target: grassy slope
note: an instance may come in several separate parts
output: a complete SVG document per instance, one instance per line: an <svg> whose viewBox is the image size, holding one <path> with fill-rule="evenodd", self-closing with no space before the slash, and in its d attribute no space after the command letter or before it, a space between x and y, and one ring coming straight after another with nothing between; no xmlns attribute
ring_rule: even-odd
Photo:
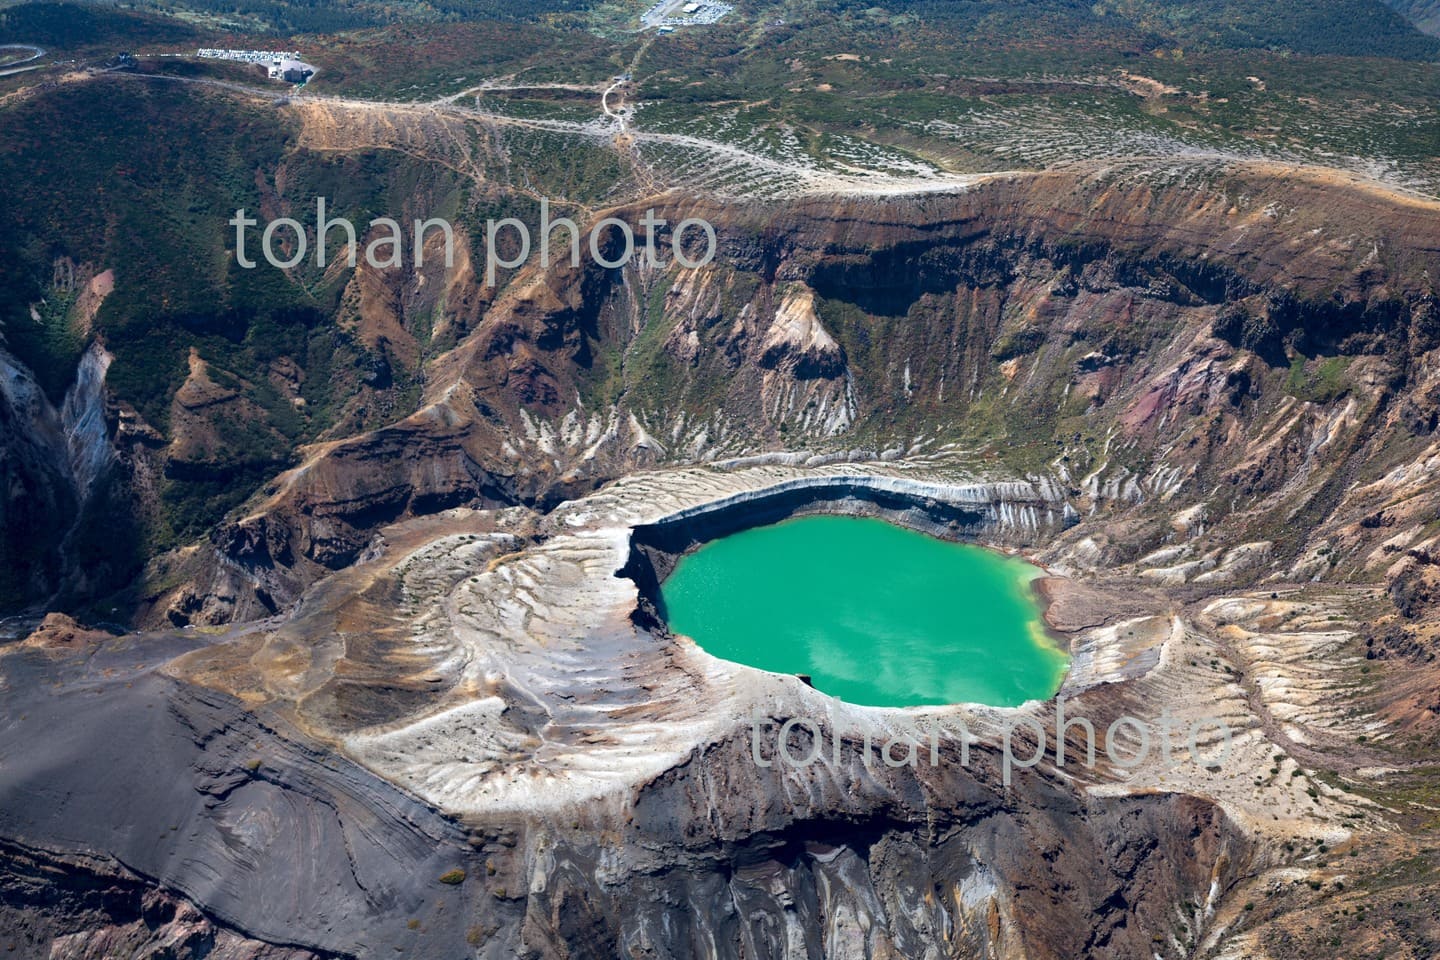
<svg viewBox="0 0 1440 960"><path fill-rule="evenodd" d="M454 178L383 152L336 158L295 150L293 130L282 115L170 83L124 82L69 85L25 100L0 115L0 205L10 212L10 227L0 239L0 313L8 346L37 373L54 400L70 382L82 339L58 324L36 325L27 312L44 297L64 317L49 285L57 259L115 272L115 288L95 319L94 332L116 357L107 381L118 396L164 432L168 429L171 399L187 374L186 356L193 347L211 364L216 378L238 378L262 413L255 423L237 424L219 459L202 471L167 477L161 494L170 511L152 535L160 546L183 541L203 532L291 457L292 448L323 431L376 359L335 324L344 277L327 281L311 269L290 277L274 269L241 270L235 263L230 218L238 207L256 211L284 163L288 198L329 196L336 212L363 223L377 210L398 210L416 188L439 197L458 189ZM269 385L270 365L285 356L306 372L301 415ZM306 222L314 217L298 201L294 213Z"/></svg>
<svg viewBox="0 0 1440 960"><path fill-rule="evenodd" d="M845 135L883 143L958 170L1036 167L1089 154L1121 158L1185 146L1282 159L1398 168L1403 177L1440 184L1440 69L1433 60L1406 58L1436 42L1406 28L1390 42L1350 44L1348 56L1297 55L1288 48L1266 49L1257 38L1212 30L1216 42L1193 45L1176 35L1187 31L1184 22L1166 34L1134 19L1058 4L1032 4L1021 10L1032 18L998 12L993 4L959 2L949 17L872 7L823 14L797 0L785 6L785 25L736 22L662 38L648 50L641 65L642 99L649 102L638 122L675 132L699 127L760 144L777 130L791 130L823 152L827 137ZM1174 91L1150 96L1119 81L1122 71L1156 79ZM1307 23L1318 29L1334 20L1342 6L1327 5ZM1394 26L1390 12L1378 7L1385 32Z"/></svg>
<svg viewBox="0 0 1440 960"><path fill-rule="evenodd" d="M381 152L327 160L296 150L285 114L161 83L119 81L63 86L0 109L0 207L10 212L11 229L0 236L0 308L10 346L35 369L53 397L63 392L82 341L62 324L28 322L28 307L43 299L57 258L117 270L117 289L96 321L116 359L110 380L118 395L163 429L192 345L214 366L252 385L274 431L242 432L228 483L175 479L166 491L173 512L157 539L168 544L199 534L284 460L290 446L318 436L372 358L337 328L338 284L234 269L225 221L238 205L254 209L283 161L293 198L325 194L353 213L399 209L415 182L416 161ZM684 130L741 101L740 134L763 140L786 127L823 146L843 135L890 143L904 150L982 165L996 162L979 140L959 146L915 133L921 121L1037 109L1101 131L1128 124L1141 133L1236 143L1291 136L1334 148L1435 156L1440 75L1432 64L1402 59L1320 58L1256 49L1276 42L1322 50L1316 33L1359 7L1346 0L1256 26L1238 0L1202 24L1211 49L1176 51L1177 37L1199 35L1183 4L1116 2L1100 6L1054 0L1016 5L980 0L951 3L815 4L796 0L779 7L747 8L719 27L665 37L648 49L640 74L650 111ZM458 79L511 74L526 80L596 81L630 60L634 39L608 41L571 26L483 23L411 25L294 39L324 61L326 91L421 100L444 94ZM0 10L0 40L36 41L66 53L216 42L217 36L179 21L130 15L98 7L33 4ZM538 134L509 145L526 178L596 204L624 171L608 151L583 156ZM1147 74L1184 91L1158 108L1115 86L1033 85L1033 78L1107 78L1121 68ZM263 389L269 363L289 356L308 372L304 417ZM1375 47L1405 58L1430 41L1381 18ZM492 196L470 206L470 221L503 213ZM42 312L63 317L66 304L52 297ZM1267 77L1265 92L1244 79L1252 71ZM789 23L764 26L777 8ZM443 194L457 185L428 184Z"/></svg>
<svg viewBox="0 0 1440 960"><path fill-rule="evenodd" d="M127 0L126 8L179 18L213 27L272 34L321 33L392 24L409 24L486 20L497 21L531 21L583 13L591 5L590 0L407 0L391 4L380 0ZM95 3L96 16L114 16L111 3ZM84 31L83 24L70 31Z"/></svg>
<svg viewBox="0 0 1440 960"><path fill-rule="evenodd" d="M1435 35L1440 35L1440 0L1387 0L1390 6L1406 17L1423 31Z"/></svg>
<svg viewBox="0 0 1440 960"><path fill-rule="evenodd" d="M72 51L103 43L119 51L151 44L191 42L202 35L193 26L175 19L114 10L104 6L49 3L22 3L13 5L0 5L0 43L26 43Z"/></svg>

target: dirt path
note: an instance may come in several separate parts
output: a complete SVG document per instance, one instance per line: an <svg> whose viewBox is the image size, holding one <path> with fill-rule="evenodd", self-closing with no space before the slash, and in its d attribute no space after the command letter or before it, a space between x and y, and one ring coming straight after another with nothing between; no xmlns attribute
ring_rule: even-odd
<svg viewBox="0 0 1440 960"><path fill-rule="evenodd" d="M394 115L413 114L447 115L503 127L527 128L611 142L626 154L639 182L648 192L662 192L675 184L675 179L654 168L641 152L642 145L682 149L691 155L681 176L685 182L699 186L719 180L743 184L733 195L773 198L807 196L898 196L961 191L988 181L1038 175L1036 170L1009 169L965 174L942 172L908 175L852 168L845 170L826 169L808 158L793 162L767 156L733 144L687 134L656 132L633 127L634 111L609 99L625 82L616 80L600 92L605 117L585 122L524 118L460 105L459 98L486 89L483 85L434 101L418 103L372 100L306 92L291 93L220 80L112 71L90 77L129 78L199 84L271 102L286 100ZM1368 180L1330 168L1297 164L1284 169L1283 174L1324 183L1335 182L1434 208L1437 202L1401 191L1392 185ZM1125 166L1141 171L1185 161L1170 155L1131 156ZM1193 162L1279 173L1273 164L1205 158ZM560 84L532 86L597 91L598 86ZM648 42L632 57L632 69L640 62ZM1115 159L1096 158L1107 169L1115 169Z"/></svg>
<svg viewBox="0 0 1440 960"><path fill-rule="evenodd" d="M776 177L799 185L787 191L792 194L895 195L963 189L988 179L1019 175L1018 171L926 177L899 177L878 172L868 176L844 175L816 167L784 162L726 143L684 134L661 133L621 128L619 145L631 151L640 143L682 147L705 154L710 162L727 166L742 165L758 176ZM596 139L616 134L592 123L515 117L465 106L446 100L410 104L312 93L285 93L222 80L120 72L98 76L194 84L238 93L272 102L285 98L292 102L331 105L339 108L396 114L411 113L449 114L502 126L523 127ZM644 177L658 190L664 190L664 183L656 176ZM636 154L636 163L644 163Z"/></svg>

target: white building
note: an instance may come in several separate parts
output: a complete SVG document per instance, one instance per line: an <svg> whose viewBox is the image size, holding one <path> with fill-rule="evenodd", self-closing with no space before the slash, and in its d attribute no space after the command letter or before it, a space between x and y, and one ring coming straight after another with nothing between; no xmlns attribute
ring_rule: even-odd
<svg viewBox="0 0 1440 960"><path fill-rule="evenodd" d="M268 65L268 75L270 79L296 83L302 82L314 73L313 68L301 61L289 58L273 58Z"/></svg>

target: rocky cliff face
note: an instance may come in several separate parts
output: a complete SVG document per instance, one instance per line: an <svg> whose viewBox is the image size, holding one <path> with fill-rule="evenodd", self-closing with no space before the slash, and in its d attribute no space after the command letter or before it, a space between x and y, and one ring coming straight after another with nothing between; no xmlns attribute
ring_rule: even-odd
<svg viewBox="0 0 1440 960"><path fill-rule="evenodd" d="M1407 903L1434 894L1433 858L1406 847L1426 787L1406 756L1434 743L1432 610L1439 333L1429 272L1440 237L1433 205L1325 176L1246 167L1172 182L1086 171L1000 178L958 194L731 206L670 196L659 215L711 219L721 240L715 263L700 270L527 268L487 300L468 266L443 278L450 296L485 315L428 365L416 413L311 445L197 549L167 558L145 593L140 616L161 631L75 656L37 642L5 647L0 675L15 721L4 729L0 833L15 845L1 903L24 903L39 863L79 890L105 875L124 895L104 911L62 904L25 945L37 957L62 935L78 949L139 935L131 880L157 890L184 930L326 956L377 956L410 949L487 957L1284 956L1314 950L1320 918L1378 897ZM733 524L739 507L752 519L811 509L877 511L922 528L1026 550L1053 571L1051 622L1070 633L1077 658L1065 692L1100 725L1160 702L1221 717L1237 732L1232 766L1039 768L1007 791L996 737L1019 716L1053 727L1055 706L941 712L989 738L966 766L951 738L939 763L904 768L862 760L862 743L894 737L914 718L839 706L796 681L719 663L644 614L643 592L674 553ZM60 416L32 404L16 371L0 414L28 409L16 484L77 476ZM841 740L840 757L802 770L755 764L749 732L819 715ZM174 400L193 420L174 459L203 464L208 405L245 402L197 366ZM1434 943L1433 917L1371 930L1384 946L1422 956ZM137 733L96 764L115 728ZM57 762L53 727L76 724Z"/></svg>
<svg viewBox="0 0 1440 960"><path fill-rule="evenodd" d="M0 353L0 428L6 453L3 465L4 476L3 527L0 588L11 606L53 590L58 581L60 565L53 532L75 508L60 420L28 371L7 354Z"/></svg>
<svg viewBox="0 0 1440 960"><path fill-rule="evenodd" d="M69 860L7 844L0 848L0 939L8 953L19 956L40 955L57 960L104 960L115 957L205 957L220 960L322 960L327 954L281 947L240 936L209 919L190 902L159 892L154 886L111 861L77 858Z"/></svg>
<svg viewBox="0 0 1440 960"><path fill-rule="evenodd" d="M58 411L48 400L27 368L0 349L0 445L5 449L6 505L0 513L0 530L4 536L4 574L0 576L0 591L11 609L26 607L26 601L54 602L60 594L84 596L114 588L117 571L101 556L78 557L71 541L85 538L102 519L88 511L110 479L106 473L116 457L103 378L112 357L97 343L84 352Z"/></svg>
<svg viewBox="0 0 1440 960"><path fill-rule="evenodd" d="M1342 597L1201 592L1183 605L1125 573L1054 582L1050 619L1072 634L1076 660L1065 686L1066 713L1105 729L1120 716L1224 719L1234 734L1223 764L1213 734L1133 766L1109 755L1085 764L1083 736L1069 730L1071 764L1005 773L1004 730L1021 731L1015 755L1034 756L1034 732L1061 725L1054 702L1004 710L962 706L898 711L846 706L795 680L724 663L639 616L645 583L625 576L640 549L667 553L725 529L745 511L868 510L927 529L1043 546L1064 528L1013 522L1019 507L1040 508L1064 495L1023 482L956 482L957 462L751 466L643 472L548 512L455 509L385 527L373 554L311 588L292 613L211 637L187 631L114 641L55 622L0 659L6 695L19 712L0 743L9 776L0 803L3 833L79 888L115 863L197 906L217 929L319 955L370 956L416 948L483 957L613 956L626 949L663 957L1016 957L1257 955L1243 903L1283 884L1288 914L1316 908L1391 857L1392 813L1368 799L1349 758L1328 746L1367 728L1334 684L1354 664ZM53 928L92 946L126 923L124 912L94 915L60 908ZM819 723L818 763L791 766L779 758L782 725L798 717ZM99 755L89 735L58 744L38 733L76 710L84 729L130 730L123 747ZM1330 874L1293 847L1298 840L1367 852ZM782 748L800 758L817 746L806 727L794 727ZM119 841L105 833L115 817L136 827ZM1314 772L1320 763L1342 766L1335 783Z"/></svg>
<svg viewBox="0 0 1440 960"><path fill-rule="evenodd" d="M627 951L662 957L1150 956L1159 930L1167 951L1200 935L1217 896L1266 863L1260 845L1213 799L1145 788L1089 793L1114 771L1039 776L1007 787L994 734L1012 712L943 708L928 717L840 705L796 681L714 661L687 642L634 626L638 584L615 575L631 551L625 525L648 537L755 504L866 503L897 518L944 524L962 509L974 534L1033 536L1036 530L1007 524L998 506L1046 497L1026 484L960 486L906 478L899 469L844 466L804 470L764 467L645 474L557 509L538 530L524 511L458 512L387 527L385 551L311 590L294 616L204 641L192 631L114 641L57 620L0 659L7 696L19 712L1 741L8 775L0 799L0 828L14 842L0 889L17 916L33 896L33 873L46 869L70 893L16 929L26 956L59 942L83 950L169 938L183 951L209 936L239 957L265 957L275 943L300 956L376 956L412 950L482 957L612 957ZM840 742L818 765L791 768L774 757L777 723L809 714ZM38 734L79 703L89 724L128 730L124 746L97 755L88 736L61 744ZM917 764L886 762L876 750L925 719L952 725ZM962 717L980 738L971 746L951 735ZM134 904L138 883L166 891ZM97 885L109 891L103 907L85 899ZM123 839L108 835L114 821L134 825ZM754 722L768 739L757 764Z"/></svg>
<svg viewBox="0 0 1440 960"><path fill-rule="evenodd" d="M1386 473L1422 455L1431 434L1426 405L1437 337L1426 255L1435 226L1427 205L1325 175L1286 177L1260 166L1161 189L1144 179L1048 173L988 183L961 195L722 207L694 200L662 209L668 220L704 216L720 229L720 253L703 271L529 269L496 298L481 326L431 367L420 412L389 427L317 447L215 538L217 550L187 597L236 596L197 615L210 622L289 602L305 584L357 557L376 523L461 504L551 504L639 466L753 455L776 447L894 457L960 443L1020 474L1075 490L1074 508L1089 515L1127 514L1142 524L1118 543L1092 538L1102 562L1133 561L1171 542L1171 526L1146 506L1196 510L1188 558L1241 542L1269 541L1266 572L1309 577L1326 545L1325 565L1365 565L1384 539L1359 521L1384 512ZM151 621L204 601L157 597ZM1214 517L1260 531L1216 530ZM271 598L268 605L243 600L258 586Z"/></svg>

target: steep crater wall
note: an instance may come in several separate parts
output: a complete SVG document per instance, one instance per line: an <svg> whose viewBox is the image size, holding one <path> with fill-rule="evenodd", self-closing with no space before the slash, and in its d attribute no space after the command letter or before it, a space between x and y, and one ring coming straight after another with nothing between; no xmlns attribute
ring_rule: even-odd
<svg viewBox="0 0 1440 960"><path fill-rule="evenodd" d="M792 479L757 491L746 491L683 510L632 529L628 561L616 575L635 580L641 597L636 620L650 627L660 626L659 585L671 574L682 557L709 542L745 530L805 515L839 515L877 518L942 539L978 541L1028 547L1079 522L1079 516L1052 485L1006 482L951 487L887 477L829 477Z"/></svg>
<svg viewBox="0 0 1440 960"><path fill-rule="evenodd" d="M897 453L953 441L1013 475L1053 474L1099 532L1086 563L1126 564L1171 543L1170 516L1208 500L1201 555L1259 539L1273 543L1269 574L1311 577L1312 553L1348 539L1343 556L1362 558L1380 536L1348 525L1381 512L1387 502L1343 503L1435 441L1437 313L1426 272L1435 241L1433 207L1360 187L1254 168L1215 181L1168 187L1071 173L1015 177L956 195L726 205L701 197L670 197L662 209L671 222L693 215L715 224L721 252L709 268L659 277L594 268L522 270L453 349L429 364L423 410L395 423L318 446L169 575L148 585L138 620L157 625L242 621L284 609L310 584L361 557L383 524L459 506L523 505L545 514L559 501L654 465L710 462L800 447L823 451L863 443ZM1298 524L1287 484L1301 474L1312 479ZM1292 433L1282 445L1250 439L1275 431ZM1226 527L1224 518L1249 511L1265 515ZM605 211L638 221L640 207Z"/></svg>

